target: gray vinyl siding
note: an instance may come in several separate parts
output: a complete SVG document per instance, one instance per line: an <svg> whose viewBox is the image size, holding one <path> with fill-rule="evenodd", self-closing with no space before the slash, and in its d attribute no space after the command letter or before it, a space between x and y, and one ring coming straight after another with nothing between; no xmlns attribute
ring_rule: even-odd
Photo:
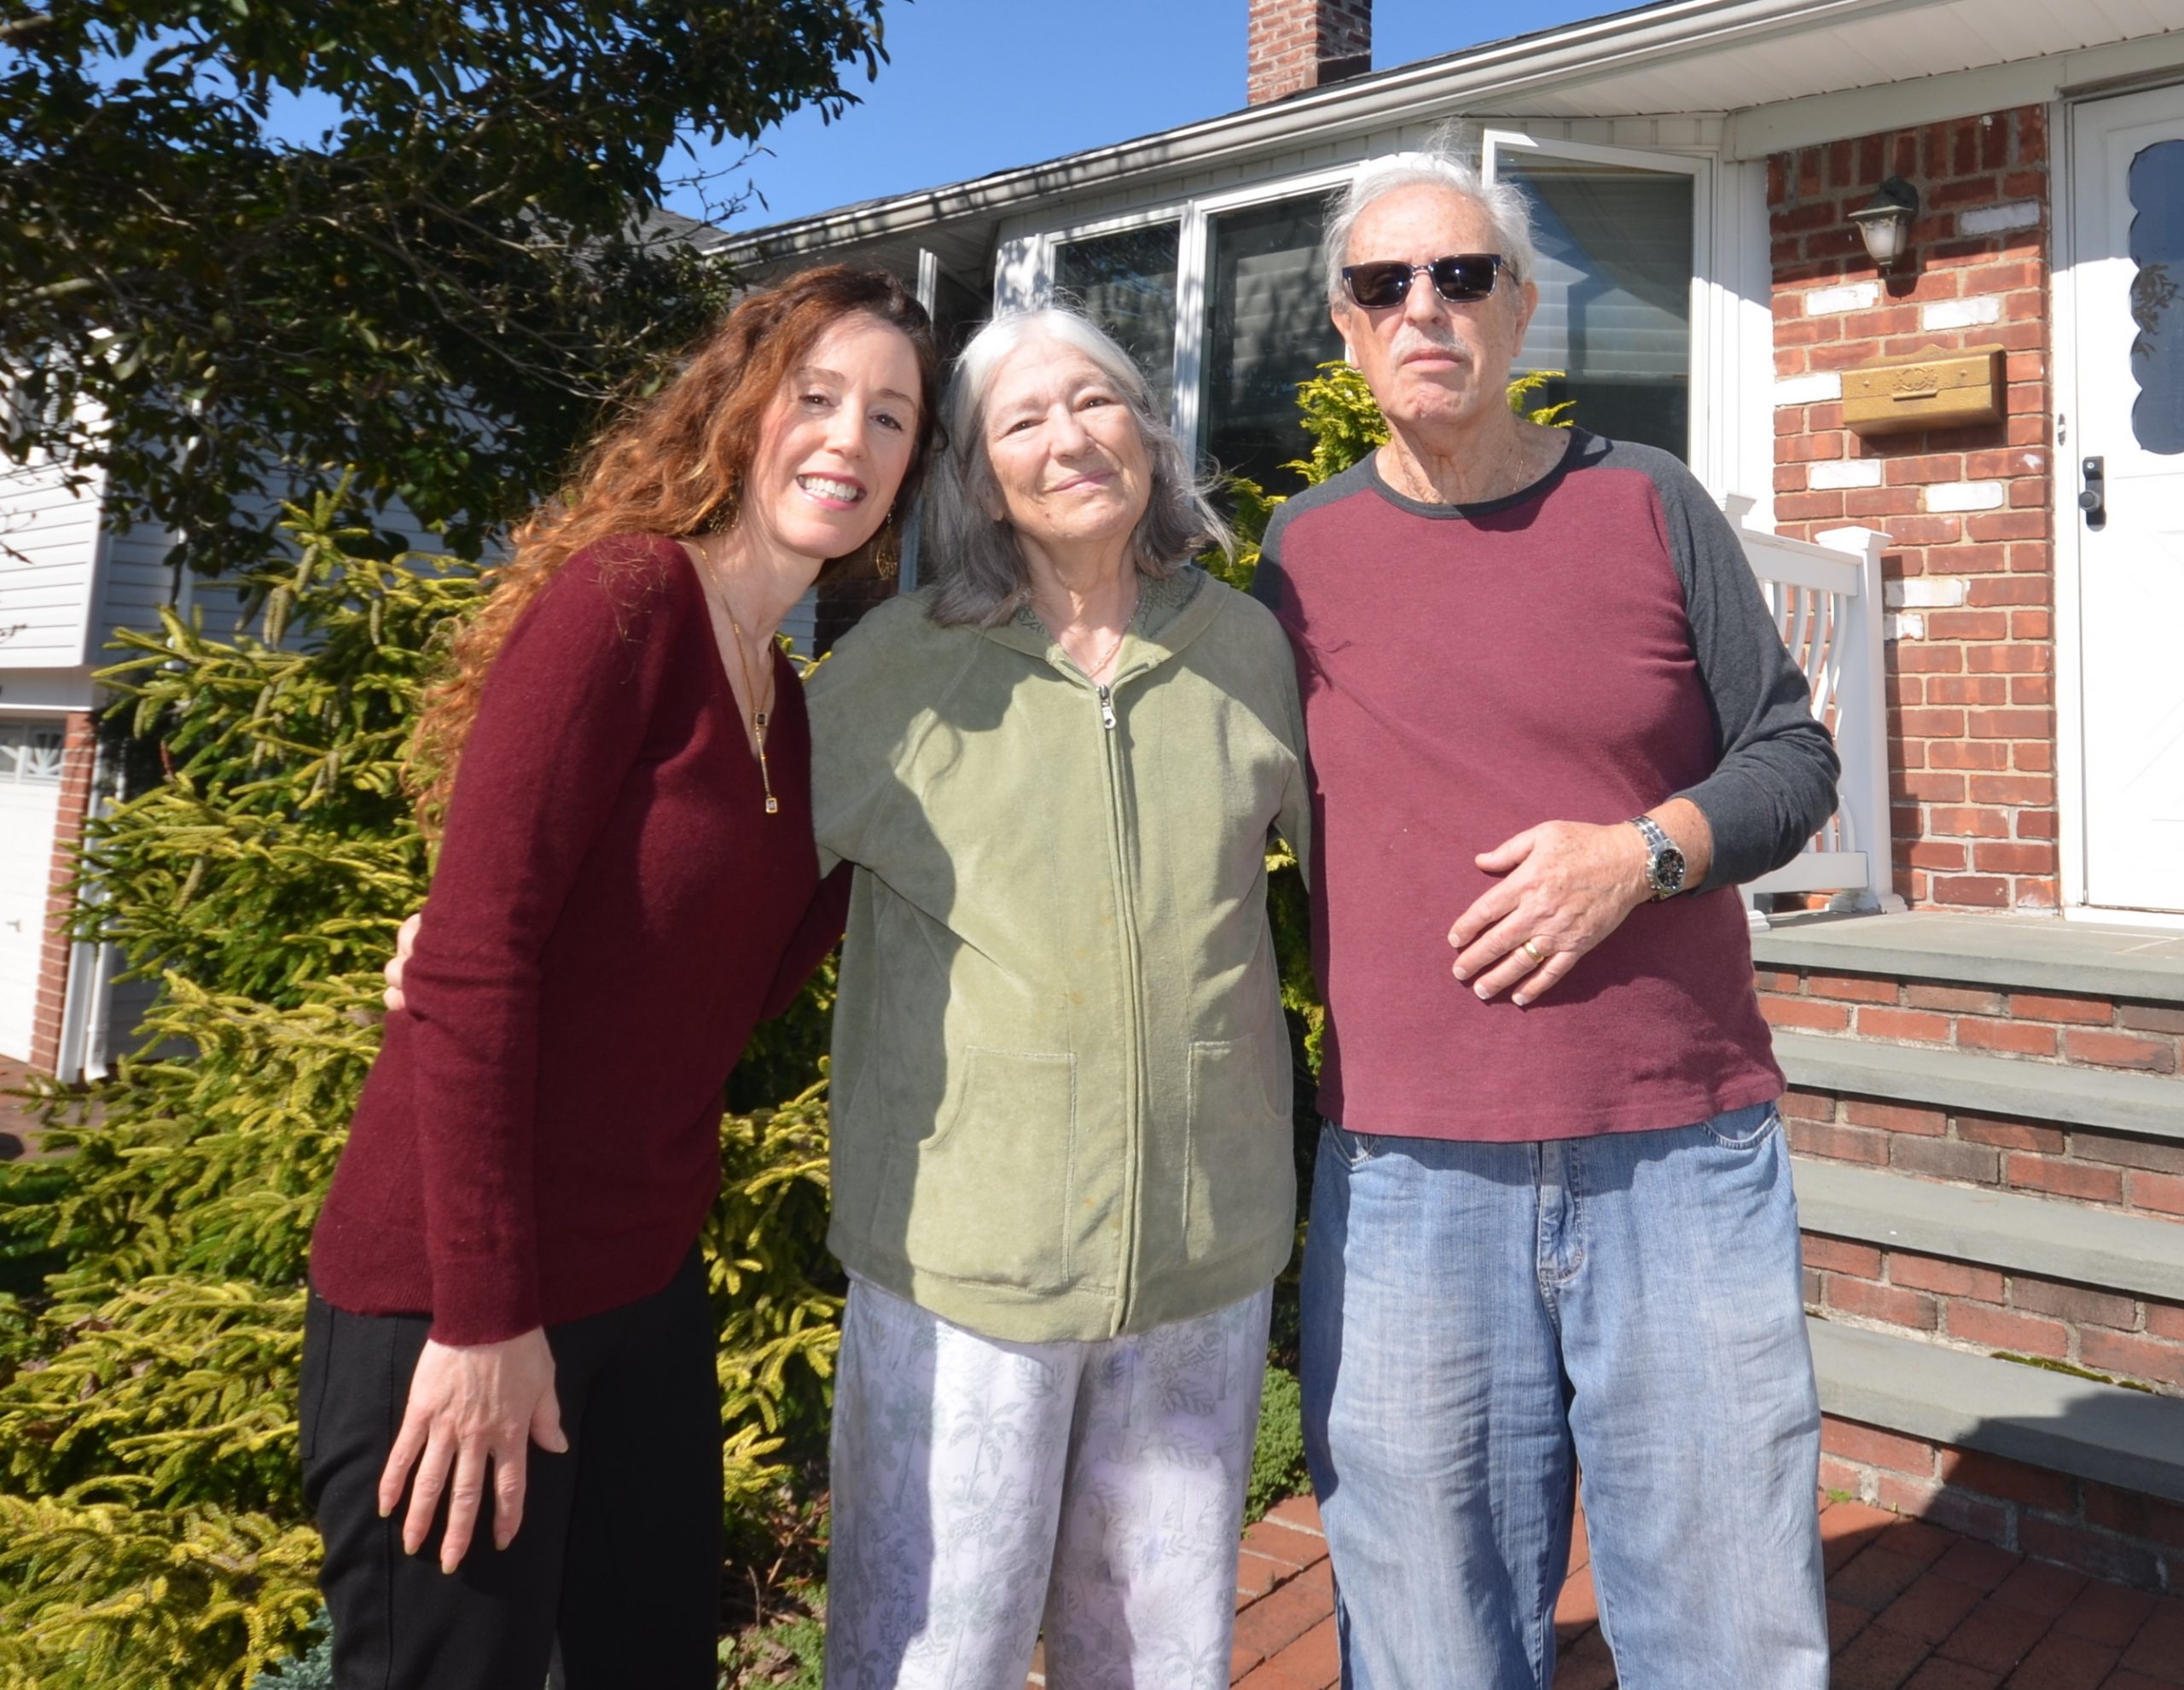
<svg viewBox="0 0 2184 1690"><path fill-rule="evenodd" d="M63 465L41 459L25 465L0 468L0 669L75 668L84 660L85 607L97 574L101 543L99 485L96 478L72 490Z"/></svg>

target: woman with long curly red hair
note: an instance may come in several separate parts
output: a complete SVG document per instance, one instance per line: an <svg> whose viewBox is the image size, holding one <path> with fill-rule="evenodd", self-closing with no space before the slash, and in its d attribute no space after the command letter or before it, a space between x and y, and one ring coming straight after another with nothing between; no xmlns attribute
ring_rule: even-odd
<svg viewBox="0 0 2184 1690"><path fill-rule="evenodd" d="M313 1240L301 1433L306 1492L322 1525L339 1686L537 1690L556 1645L569 1686L712 1687L722 1497L714 1335L694 1242L717 1185L722 1085L756 1020L782 1006L839 929L817 894L804 700L774 633L828 561L885 549L909 508L933 423L938 359L926 315L892 276L837 266L804 272L742 301L672 383L597 443L571 491L531 519L420 723L421 804L443 837L426 920Z"/></svg>

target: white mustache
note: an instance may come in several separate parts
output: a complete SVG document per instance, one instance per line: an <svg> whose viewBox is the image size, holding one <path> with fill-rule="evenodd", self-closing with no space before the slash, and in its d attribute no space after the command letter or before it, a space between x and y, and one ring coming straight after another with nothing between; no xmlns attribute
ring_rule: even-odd
<svg viewBox="0 0 2184 1690"><path fill-rule="evenodd" d="M1423 334L1414 334L1398 340L1391 351L1396 362L1403 362L1419 351L1428 351L1454 358L1459 362L1468 362L1468 352L1455 342L1439 340Z"/></svg>

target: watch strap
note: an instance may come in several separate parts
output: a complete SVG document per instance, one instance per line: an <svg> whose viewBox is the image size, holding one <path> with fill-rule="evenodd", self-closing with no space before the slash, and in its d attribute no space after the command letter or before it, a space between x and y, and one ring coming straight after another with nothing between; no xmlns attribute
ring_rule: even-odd
<svg viewBox="0 0 2184 1690"><path fill-rule="evenodd" d="M1687 866L1682 850L1652 816L1643 814L1630 818L1630 824L1638 829L1648 849L1647 877L1654 902L1664 899L1682 891ZM1673 873L1668 872L1669 862L1675 864Z"/></svg>

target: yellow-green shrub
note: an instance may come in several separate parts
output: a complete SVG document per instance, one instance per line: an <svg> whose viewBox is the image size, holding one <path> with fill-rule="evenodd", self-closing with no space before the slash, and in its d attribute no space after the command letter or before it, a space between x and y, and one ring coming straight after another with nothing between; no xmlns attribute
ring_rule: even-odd
<svg viewBox="0 0 2184 1690"><path fill-rule="evenodd" d="M422 900L428 856L403 793L399 762L437 643L481 592L475 573L440 560L375 556L369 531L343 526L332 496L289 517L301 561L252 582L258 631L224 642L171 615L160 634L125 636L128 655L103 677L119 701L107 720L116 749L164 775L91 826L85 862L102 894L83 914L84 936L114 941L162 983L140 1054L84 1096L49 1101L66 1161L0 1169L0 1265L37 1258L41 1273L20 1301L0 1296L0 1690L234 1690L299 1637L317 1611L317 1541L299 1494L295 1401L307 1235L377 1043L378 972L399 920ZM781 1106L723 1120L727 1180L706 1238L723 1335L720 1362L731 1519L762 1517L794 1448L822 1420L839 1310L824 1256L826 1113L815 1056L787 1048L773 1060L810 1087Z"/></svg>

